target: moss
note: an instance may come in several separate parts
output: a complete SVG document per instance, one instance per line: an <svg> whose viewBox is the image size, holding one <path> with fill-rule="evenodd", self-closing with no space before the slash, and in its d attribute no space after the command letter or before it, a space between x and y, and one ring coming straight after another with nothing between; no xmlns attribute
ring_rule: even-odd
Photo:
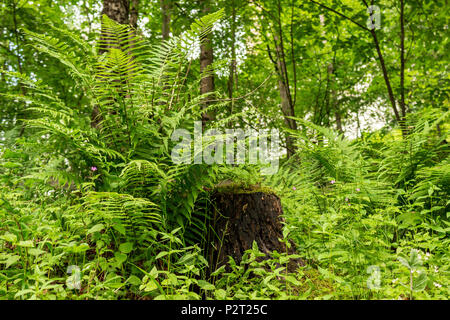
<svg viewBox="0 0 450 320"><path fill-rule="evenodd" d="M222 193L243 194L248 194L261 192L261 193L277 195L274 190L267 186L262 186L258 184L256 185L246 185L241 183L237 183L227 180L220 183L215 186L214 191L218 193Z"/></svg>
<svg viewBox="0 0 450 320"><path fill-rule="evenodd" d="M304 281L302 285L297 287L298 293L302 293L311 292L307 299L320 298L334 293L335 289L331 280L325 279L321 276L319 271L313 268L308 267L302 270L302 272Z"/></svg>

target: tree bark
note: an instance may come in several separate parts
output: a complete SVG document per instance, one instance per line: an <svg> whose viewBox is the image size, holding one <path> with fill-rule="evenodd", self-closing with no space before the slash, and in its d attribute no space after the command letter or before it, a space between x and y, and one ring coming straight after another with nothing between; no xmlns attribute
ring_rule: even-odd
<svg viewBox="0 0 450 320"><path fill-rule="evenodd" d="M287 82L287 78L288 76L286 66L283 59L284 53L284 49L281 40L278 35L274 35L275 46L277 58L276 62L278 74L278 84L280 95L281 105L281 109L284 116L284 120L287 127L292 130L297 130L297 125L295 120L288 117L294 117L295 115L294 107L293 105L289 86ZM287 157L290 158L295 152L294 142L292 137L288 133L286 136L286 141Z"/></svg>
<svg viewBox="0 0 450 320"><path fill-rule="evenodd" d="M285 122L288 128L294 131L297 131L297 124L295 120L289 117L295 117L295 111L292 97L289 82L289 77L286 65L284 45L283 42L283 36L281 18L282 7L280 0L277 3L278 11L277 24L278 34L274 33L274 39L277 58L277 67L279 74L279 79L278 84L280 92L281 108L284 115ZM286 139L287 158L290 158L295 152L294 139L287 133ZM293 52L291 52L292 56Z"/></svg>
<svg viewBox="0 0 450 320"><path fill-rule="evenodd" d="M396 120L399 124L401 122L401 118L396 105L395 99L391 85L387 70L385 64L385 63L377 37L374 29L370 30L372 36L374 40L374 42L378 56L383 75L388 92L389 99L395 115Z"/></svg>
<svg viewBox="0 0 450 320"><path fill-rule="evenodd" d="M400 74L400 102L401 120L400 125L402 129L402 132L404 136L408 134L406 127L406 116L405 93L405 89L404 82L405 74L404 76L405 68L405 59L404 54L405 50L404 45L405 34L404 25L404 0L401 0L400 3L401 8L400 9L400 24L401 28L400 39L401 44L400 47L400 59L401 63Z"/></svg>
<svg viewBox="0 0 450 320"><path fill-rule="evenodd" d="M276 251L280 253L286 252L290 254L295 254L295 247L292 241L289 249L284 242L282 242L278 239L283 239L282 224L285 220L282 216L283 212L280 199L275 195L262 192L244 193L235 193L236 191L229 192L218 192L212 196L212 200L215 205L213 214L211 238L215 248L208 255L210 266L213 270L223 265L227 265L229 255L239 264L245 251L251 248L255 240L260 251L266 254L265 258L269 258L271 252ZM299 265L303 265L302 260L296 259L287 264L289 271L293 272Z"/></svg>
<svg viewBox="0 0 450 320"><path fill-rule="evenodd" d="M160 0L160 4L162 17L162 39L167 41L170 37L170 33L171 13L171 0Z"/></svg>
<svg viewBox="0 0 450 320"><path fill-rule="evenodd" d="M23 72L22 66L22 62L20 56L20 43L18 31L17 12L17 5L13 0L12 2L12 8L13 14L12 14L14 26L14 35L16 43L15 42L16 48L16 52L17 62L18 72L22 74ZM22 95L25 96L26 94L26 89L22 82L19 81L19 85ZM25 128L25 123L22 123L20 128L19 137L20 137L24 134ZM23 110L19 112L18 113L19 118L26 118L26 114L27 114L25 110ZM26 107L24 104L24 108Z"/></svg>
<svg viewBox="0 0 450 320"><path fill-rule="evenodd" d="M214 92L215 88L214 81L214 74L212 69L213 59L212 33L210 33L200 40L201 41L200 48L200 72L202 73L202 77L200 83L200 94L206 94ZM202 123L204 127L206 123L214 118L212 112L204 111L202 115ZM202 13L205 15L209 13L211 9L208 0L202 0ZM203 109L205 109L210 105L211 95L203 101Z"/></svg>
<svg viewBox="0 0 450 320"><path fill-rule="evenodd" d="M339 133L343 134L342 122L340 113L338 112L340 111L335 111L336 127Z"/></svg>
<svg viewBox="0 0 450 320"><path fill-rule="evenodd" d="M135 29L137 29L138 13L139 13L138 8L139 10L139 0L131 0L130 7L129 20L129 24Z"/></svg>
<svg viewBox="0 0 450 320"><path fill-rule="evenodd" d="M232 0L231 28L231 59L229 69L229 74L227 86L228 92L228 96L231 101L230 104L230 115L234 114L233 113L234 105L233 93L234 89L234 77L236 70L236 50L235 46L236 30L236 15L235 0Z"/></svg>
<svg viewBox="0 0 450 320"><path fill-rule="evenodd" d="M130 5L128 0L103 0L103 4L102 15L105 14L111 19L121 24L128 24L130 20L129 18L130 10Z"/></svg>

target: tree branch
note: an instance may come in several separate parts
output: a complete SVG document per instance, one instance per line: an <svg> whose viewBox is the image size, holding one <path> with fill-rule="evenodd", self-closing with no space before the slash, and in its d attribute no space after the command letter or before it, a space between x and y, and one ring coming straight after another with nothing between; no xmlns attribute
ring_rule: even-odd
<svg viewBox="0 0 450 320"><path fill-rule="evenodd" d="M314 3L320 6L321 7L326 9L348 20L359 27L363 29L363 30L370 31L368 28L355 21L351 18L331 8L313 0L310 0L310 2Z"/></svg>

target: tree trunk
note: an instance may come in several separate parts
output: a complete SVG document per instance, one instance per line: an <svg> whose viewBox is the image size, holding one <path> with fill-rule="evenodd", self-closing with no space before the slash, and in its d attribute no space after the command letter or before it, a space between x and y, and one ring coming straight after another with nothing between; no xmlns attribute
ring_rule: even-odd
<svg viewBox="0 0 450 320"><path fill-rule="evenodd" d="M160 0L160 4L162 17L162 39L167 41L170 37L170 33L171 13L171 1L169 0Z"/></svg>
<svg viewBox="0 0 450 320"><path fill-rule="evenodd" d="M111 19L121 24L128 24L130 20L129 19L130 12L129 7L130 9L129 1L127 0L103 0L103 4L102 15L104 14L106 15Z"/></svg>
<svg viewBox="0 0 450 320"><path fill-rule="evenodd" d="M276 50L277 60L276 59L277 69L279 74L278 79L278 85L280 94L281 106L282 112L284 116L284 120L287 127L292 130L297 130L297 125L295 120L290 118L295 116L294 108L291 97L289 85L287 80L288 76L286 66L283 59L284 53L284 49L280 40L277 35L274 35L275 46ZM295 152L294 142L291 136L288 133L286 136L286 141L287 157L290 158Z"/></svg>
<svg viewBox="0 0 450 320"><path fill-rule="evenodd" d="M137 29L138 13L139 4L139 0L131 0L130 6L129 23L134 29Z"/></svg>
<svg viewBox="0 0 450 320"><path fill-rule="evenodd" d="M328 72L330 81L329 88L330 86L329 92L328 103L327 110L333 109L334 111L335 118L336 122L336 128L340 134L343 134L342 121L341 114L338 105L337 97L336 93L335 74L336 70L335 69L336 61L335 63L336 53L335 51L334 55L333 62L329 64L328 68Z"/></svg>
<svg viewBox="0 0 450 320"><path fill-rule="evenodd" d="M277 30L278 34L274 33L274 40L277 59L276 61L277 69L279 76L278 84L280 92L281 108L284 115L285 123L289 129L296 131L297 129L297 124L295 120L289 117L295 117L295 111L289 83L289 77L286 65L284 45L283 42L283 36L281 18L282 8L280 0L278 0L277 5L278 10L277 25ZM287 157L290 158L295 152L294 140L288 133L286 136L286 141ZM291 16L292 20L293 16Z"/></svg>
<svg viewBox="0 0 450 320"><path fill-rule="evenodd" d="M338 110L336 110L335 113L336 127L339 133L342 134L343 134L343 130L342 125L341 116Z"/></svg>
<svg viewBox="0 0 450 320"><path fill-rule="evenodd" d="M401 28L400 41L401 45L400 46L400 59L401 63L400 72L400 102L401 120L400 125L402 130L403 136L406 136L408 133L406 126L406 115L405 92L405 88L404 84L405 74L404 75L405 69L405 57L404 55L405 51L404 42L405 38L404 21L404 0L401 0L400 3L401 8L400 9L400 24Z"/></svg>
<svg viewBox="0 0 450 320"><path fill-rule="evenodd" d="M208 255L210 266L213 270L223 265L227 265L229 255L239 264L245 251L251 248L255 240L260 251L266 254L266 258L269 258L269 254L275 250L280 253L287 252L292 255L295 251L292 241L290 248L287 248L285 243L278 240L283 238L282 227L284 220L282 216L283 211L280 200L276 195L261 192L245 193L235 193L236 191L230 192L218 192L212 196L212 200L215 205L213 214L212 223L214 249ZM292 259L288 266L289 271L293 272L298 266L304 263L298 259Z"/></svg>
<svg viewBox="0 0 450 320"><path fill-rule="evenodd" d="M398 110L389 77L383 55L382 54L379 41L375 31L375 27L371 28L367 28L351 18L327 6L313 0L310 0L310 2L314 3L346 19L359 27L364 30L370 32L373 38L378 57L387 89L390 102L394 112L395 118L398 124L401 125L402 119ZM401 39L404 39L403 14L404 4L402 0L401 5ZM368 2L363 0L366 7L369 9ZM401 130L404 137L406 130ZM373 6L373 0L372 3Z"/></svg>
<svg viewBox="0 0 450 320"><path fill-rule="evenodd" d="M228 96L231 101L230 106L230 115L232 115L234 110L234 101L233 97L234 85L234 77L236 70L236 50L235 46L236 30L236 15L235 0L232 0L232 5L231 3L232 8L231 25L231 59L229 69L229 76L227 86L228 92Z"/></svg>
<svg viewBox="0 0 450 320"><path fill-rule="evenodd" d="M203 94L214 92L215 87L214 84L214 76L212 68L213 60L212 33L210 33L203 38L199 40L201 41L200 48L200 71L203 75L200 83L200 93ZM213 113L206 111L202 115L202 122L203 126L209 121L213 119ZM210 12L209 0L202 0L202 13L205 15ZM211 100L210 96L203 101L203 109L205 109L210 105L209 100Z"/></svg>
<svg viewBox="0 0 450 320"><path fill-rule="evenodd" d="M19 39L18 27L17 16L17 9L16 5L17 5L13 0L12 2L12 9L13 13L12 14L14 26L14 31L15 41L17 62L18 72L22 74L23 73L22 64L20 56L20 47L21 45ZM24 109L20 110L17 114L18 118L21 119L26 119L27 112L24 110L26 106L24 104ZM19 85L21 92L23 96L26 96L26 89L22 82L19 81ZM22 122L19 134L19 138L20 137L24 134L25 128L25 123Z"/></svg>

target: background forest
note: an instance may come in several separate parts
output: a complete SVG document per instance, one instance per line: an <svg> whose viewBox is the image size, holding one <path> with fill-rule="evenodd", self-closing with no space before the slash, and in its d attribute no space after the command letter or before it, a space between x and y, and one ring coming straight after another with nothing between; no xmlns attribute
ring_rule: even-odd
<svg viewBox="0 0 450 320"><path fill-rule="evenodd" d="M0 0L0 299L448 299L450 295L450 247L449 79L449 6L447 0L114 0L33 0ZM283 210L282 234L279 240L287 249L267 254L255 241L238 261L230 257L228 266L214 264L208 253L220 250L210 238L215 235L212 213L218 206L213 195L226 193L277 195ZM170 156L175 143L170 136L178 127L194 131L194 121L202 121L203 128L277 129L281 136L280 168L274 175L260 175L261 164L174 163ZM288 261L300 261L294 269L288 267Z"/></svg>

